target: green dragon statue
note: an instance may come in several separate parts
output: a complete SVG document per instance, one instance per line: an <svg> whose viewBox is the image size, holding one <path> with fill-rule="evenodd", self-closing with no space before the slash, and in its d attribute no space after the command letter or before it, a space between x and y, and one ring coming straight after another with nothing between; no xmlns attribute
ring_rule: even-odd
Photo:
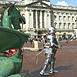
<svg viewBox="0 0 77 77"><path fill-rule="evenodd" d="M20 23L25 21L24 17L22 16L21 15L19 10L18 7L17 8L14 4L10 4L4 11L2 18L2 26L0 28L0 52L3 53L7 50L11 51L9 50L13 49L17 49L17 52L12 55L13 56L0 55L0 77L23 77L17 73L21 72L20 71L22 66L23 57L24 56L19 53L21 53L21 49L23 46L25 42L30 36L30 34L25 34L24 32L18 31L16 30L19 29L20 29Z"/></svg>

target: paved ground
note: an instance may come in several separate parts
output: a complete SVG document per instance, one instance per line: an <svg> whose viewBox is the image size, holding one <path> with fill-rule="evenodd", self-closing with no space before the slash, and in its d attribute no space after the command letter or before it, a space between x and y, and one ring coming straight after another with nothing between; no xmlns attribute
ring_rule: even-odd
<svg viewBox="0 0 77 77"><path fill-rule="evenodd" d="M46 76L49 77L77 77L77 41L70 41L69 43L64 45L62 48L57 50L56 58L55 69L59 70L59 73L55 73L50 75L51 76ZM37 52L33 52L25 50L23 58L23 64L22 69L20 74L24 77L43 77L45 76L40 76L39 73L41 69L43 66L43 65L45 58L44 53L40 54L34 61L30 62L31 60L39 51ZM33 47L34 46L32 43L32 46L29 42L28 44L23 45L29 47ZM42 47L43 47L42 44L39 44L39 48ZM49 67L47 71L48 73L49 69Z"/></svg>

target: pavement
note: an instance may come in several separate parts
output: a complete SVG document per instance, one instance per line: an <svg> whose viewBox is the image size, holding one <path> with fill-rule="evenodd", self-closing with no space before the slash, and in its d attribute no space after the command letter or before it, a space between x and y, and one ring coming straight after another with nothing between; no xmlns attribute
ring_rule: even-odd
<svg viewBox="0 0 77 77"><path fill-rule="evenodd" d="M23 61L22 68L21 72L19 73L23 76L21 77L77 77L77 41L70 41L69 43L68 41L68 45L66 42L66 44L61 47L63 48L58 49L55 57L56 57L55 65L55 69L59 71L58 73L51 74L48 76L41 76L39 73L43 66L43 64L45 60L45 55L43 51L38 57L37 57L32 61L31 61L35 56L35 55L39 53L41 51L32 51L26 50L24 49ZM29 43L26 44L25 42L24 47L32 47L33 49L34 45L32 42L32 45ZM39 43L39 48L42 48L43 46L43 44L41 43ZM48 66L47 72L49 72L49 68ZM59 42L60 45L62 42Z"/></svg>

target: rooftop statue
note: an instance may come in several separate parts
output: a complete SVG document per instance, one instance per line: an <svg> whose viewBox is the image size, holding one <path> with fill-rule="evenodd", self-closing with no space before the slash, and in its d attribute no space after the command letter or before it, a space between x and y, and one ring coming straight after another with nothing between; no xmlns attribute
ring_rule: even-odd
<svg viewBox="0 0 77 77"><path fill-rule="evenodd" d="M3 15L2 16L2 26L0 28L0 52L3 53L8 50L10 52L10 51L14 53L14 54L7 53L10 55L11 56L2 55L0 53L0 77L9 77L14 75L16 77L20 77L22 76L18 74L20 71L22 66L23 56L22 48L25 42L30 36L30 34L26 34L23 32L17 30L21 28L20 25L20 23L23 22L25 23L25 20L23 16L21 16L18 6L17 8L14 3L13 5L12 3L8 5L4 11Z"/></svg>

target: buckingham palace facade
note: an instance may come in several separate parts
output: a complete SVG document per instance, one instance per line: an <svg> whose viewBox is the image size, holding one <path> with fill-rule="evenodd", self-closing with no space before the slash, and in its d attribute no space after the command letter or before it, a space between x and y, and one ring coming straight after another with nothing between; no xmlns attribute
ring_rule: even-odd
<svg viewBox="0 0 77 77"><path fill-rule="evenodd" d="M77 7L67 6L51 5L49 0L26 0L25 2L23 1L20 3L21 2L17 3L16 2L16 7L17 5L20 9L21 13L25 18L26 24L22 25L24 24L21 24L21 27L23 31L27 33L31 33L32 37L36 36L37 37L42 37L48 32L48 28L51 26L55 26L57 30L56 35L59 36L60 36L64 33L66 33L68 35L72 35L74 33L74 29L75 29L77 25L77 20L76 22L77 18ZM4 4L5 3L0 2L0 6L1 8Z"/></svg>

